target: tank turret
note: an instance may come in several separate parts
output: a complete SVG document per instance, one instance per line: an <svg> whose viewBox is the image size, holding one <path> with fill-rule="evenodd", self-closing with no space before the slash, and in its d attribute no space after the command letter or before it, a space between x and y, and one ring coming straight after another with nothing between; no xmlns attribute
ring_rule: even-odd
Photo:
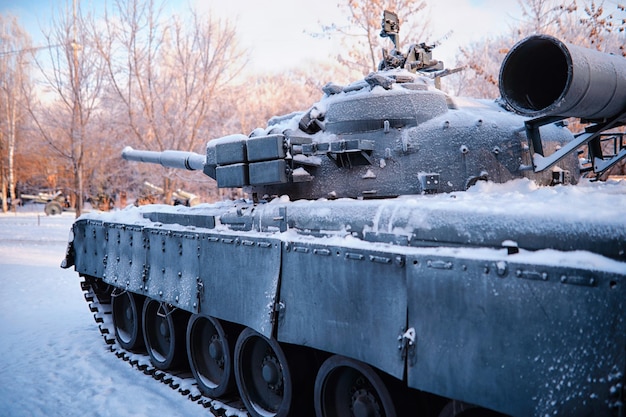
<svg viewBox="0 0 626 417"><path fill-rule="evenodd" d="M294 199L341 198L384 198L410 194L435 193L465 190L479 180L505 182L514 178L528 177L543 185L558 183L576 183L579 176L578 161L575 155L569 155L554 170L561 174L533 172L524 124L527 118L510 111L493 101L451 97L434 87L433 79L445 73L442 62L431 59L433 46L412 45L406 55L394 50L381 63L381 70L347 86L329 83L323 89L323 98L307 110L271 119L266 128L255 129L250 135L236 134L208 141L205 156L167 151L161 154L125 149L122 156L126 159L159 163L166 166L200 170L217 181L218 187L241 187L256 199L266 196L287 195ZM575 138L561 123L541 126L540 131L547 151L562 148ZM383 35L396 37L398 24L385 15Z"/></svg>
<svg viewBox="0 0 626 417"><path fill-rule="evenodd" d="M626 156L622 134L606 134L608 130L626 124L626 59L567 44L546 35L536 35L522 41L513 47L503 62L500 75L501 102L451 97L433 87L432 79L449 73L440 61L432 60L432 46L412 45L405 55L394 49L381 60L380 71L345 87L330 83L323 88L324 96L308 110L272 119L265 129L257 129L249 135L233 135L208 142L204 161L201 155L191 156L196 164L190 164L186 155L167 150L162 156L128 149L123 152L124 158L190 169L200 169L217 181L218 187L243 187L253 196L288 195L293 198L377 198L411 194L461 191L483 179L501 183L520 176L532 179L541 185L577 182L580 174L576 151L587 143L593 172L601 174ZM594 124L576 135L564 128L566 116ZM396 42L399 24L386 14L382 33ZM614 154L606 154L605 141L613 141Z"/></svg>
<svg viewBox="0 0 626 417"><path fill-rule="evenodd" d="M410 194L434 193L464 190L479 180L502 182L521 177L529 178L541 185L576 183L580 175L579 163L575 150L588 143L592 170L599 175L626 156L622 136L604 132L626 123L626 59L563 43L557 39L543 35L532 36L515 45L504 60L500 75L501 102L451 97L434 87L432 79L451 73L443 68L443 63L432 58L433 46L412 44L406 54L397 51L399 24L396 14L385 12L381 35L392 39L395 48L389 53L385 52L379 71L347 86L330 83L323 87L323 98L307 110L271 119L266 128L255 129L250 135L236 134L212 140L207 145L205 156L175 151L157 153L124 149L124 159L158 163L170 167L200 170L217 181L218 187L243 187L255 200L264 196L287 195L294 199L338 198L384 198ZM594 124L575 136L565 126L565 117L575 117ZM607 155L601 142L613 141L614 154Z"/></svg>

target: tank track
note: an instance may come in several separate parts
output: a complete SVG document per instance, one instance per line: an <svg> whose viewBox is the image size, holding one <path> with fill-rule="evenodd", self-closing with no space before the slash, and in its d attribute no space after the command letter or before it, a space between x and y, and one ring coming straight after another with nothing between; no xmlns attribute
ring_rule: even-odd
<svg viewBox="0 0 626 417"><path fill-rule="evenodd" d="M210 411L213 416L220 417L230 416L245 417L249 416L241 400L237 397L218 400L204 396L198 388L194 378L190 371L180 372L164 371L156 368L152 365L148 354L143 352L130 352L121 347L116 341L114 326L112 320L112 311L110 299L110 295L93 287L92 283L97 279L89 277L84 277L80 284L86 301L107 347L116 356L138 371L166 385L191 401Z"/></svg>

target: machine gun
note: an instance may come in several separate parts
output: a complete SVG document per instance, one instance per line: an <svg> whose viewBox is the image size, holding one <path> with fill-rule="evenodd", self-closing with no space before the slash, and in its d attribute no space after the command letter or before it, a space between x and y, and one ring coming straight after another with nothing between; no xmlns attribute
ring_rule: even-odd
<svg viewBox="0 0 626 417"><path fill-rule="evenodd" d="M382 26L380 37L389 37L395 47L389 52L383 48L383 58L379 64L378 70L386 70L400 68L404 68L414 73L418 71L428 72L445 70L443 62L433 59L432 52L436 45L427 45L426 43L410 44L407 54L401 53L400 48L399 34L400 26L399 19L396 13L385 10L383 15ZM447 75L461 70L458 69L453 72L449 71L445 73Z"/></svg>

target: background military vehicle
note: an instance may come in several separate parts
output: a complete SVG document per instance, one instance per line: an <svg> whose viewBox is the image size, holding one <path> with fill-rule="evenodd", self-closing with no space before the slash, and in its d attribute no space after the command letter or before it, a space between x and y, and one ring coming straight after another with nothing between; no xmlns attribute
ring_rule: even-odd
<svg viewBox="0 0 626 417"><path fill-rule="evenodd" d="M30 194L20 193L20 200L22 203L27 202L39 203L44 204L44 211L46 215L54 215L61 214L65 210L69 209L69 203L61 191L54 192L39 192L36 194Z"/></svg>
<svg viewBox="0 0 626 417"><path fill-rule="evenodd" d="M75 222L63 267L73 267L85 279L83 286L94 310L110 311L115 339L107 338L121 357L137 362L140 369L171 382L174 370L190 367L197 389L210 398L230 398L235 388L250 416L466 416L511 415L623 416L626 361L626 220L619 214L622 195L595 195L591 187L560 186L559 208L546 192L539 197L460 192L482 180L500 183L527 177L541 186L576 183L580 178L576 149L587 142L596 172L624 156L624 149L602 155L603 132L625 122L625 60L567 45L547 36L535 36L514 46L501 67L502 100L494 102L449 97L432 87L432 78L444 71L425 45L412 45L406 55L395 50L387 54L380 71L348 86L326 85L323 98L306 111L272 119L266 128L209 141L205 154L124 150L124 158L205 172L221 187L244 187L251 199L184 207L146 206L105 214L86 214ZM592 123L585 133L573 135L560 120L573 115ZM382 24L397 42L397 20L387 12ZM135 358L145 348L151 364ZM198 401L194 394L176 382L175 386Z"/></svg>

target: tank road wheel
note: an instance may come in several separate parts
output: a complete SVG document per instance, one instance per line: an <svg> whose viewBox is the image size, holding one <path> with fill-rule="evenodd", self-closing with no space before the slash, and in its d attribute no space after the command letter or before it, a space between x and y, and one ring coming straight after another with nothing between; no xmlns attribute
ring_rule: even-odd
<svg viewBox="0 0 626 417"><path fill-rule="evenodd" d="M112 318L115 330L115 335L116 339L122 348L129 350L134 350L143 348L144 344L141 321L141 310L143 301L142 297L126 291L119 294L112 293Z"/></svg>
<svg viewBox="0 0 626 417"><path fill-rule="evenodd" d="M143 312L143 325L144 341L152 363L156 368L164 370L178 367L184 364L186 358L185 337L186 324L185 321L185 313L166 304L155 300L148 300L144 303Z"/></svg>
<svg viewBox="0 0 626 417"><path fill-rule="evenodd" d="M267 338L250 328L246 328L240 335L237 341L235 349L235 374L237 386L241 397L251 416L256 417L282 417L290 415L292 399L293 380L287 360L283 350L276 340Z"/></svg>
<svg viewBox="0 0 626 417"><path fill-rule="evenodd" d="M314 392L314 404L317 417L396 417L396 412L389 391L382 380L370 366L355 360L336 355L329 358L322 365L317 375Z"/></svg>
<svg viewBox="0 0 626 417"><path fill-rule="evenodd" d="M233 365L233 356L234 346L229 340L219 320L194 314L190 320L187 329L187 352L190 366L199 388L206 395L212 397L220 397L230 392L234 388Z"/></svg>

